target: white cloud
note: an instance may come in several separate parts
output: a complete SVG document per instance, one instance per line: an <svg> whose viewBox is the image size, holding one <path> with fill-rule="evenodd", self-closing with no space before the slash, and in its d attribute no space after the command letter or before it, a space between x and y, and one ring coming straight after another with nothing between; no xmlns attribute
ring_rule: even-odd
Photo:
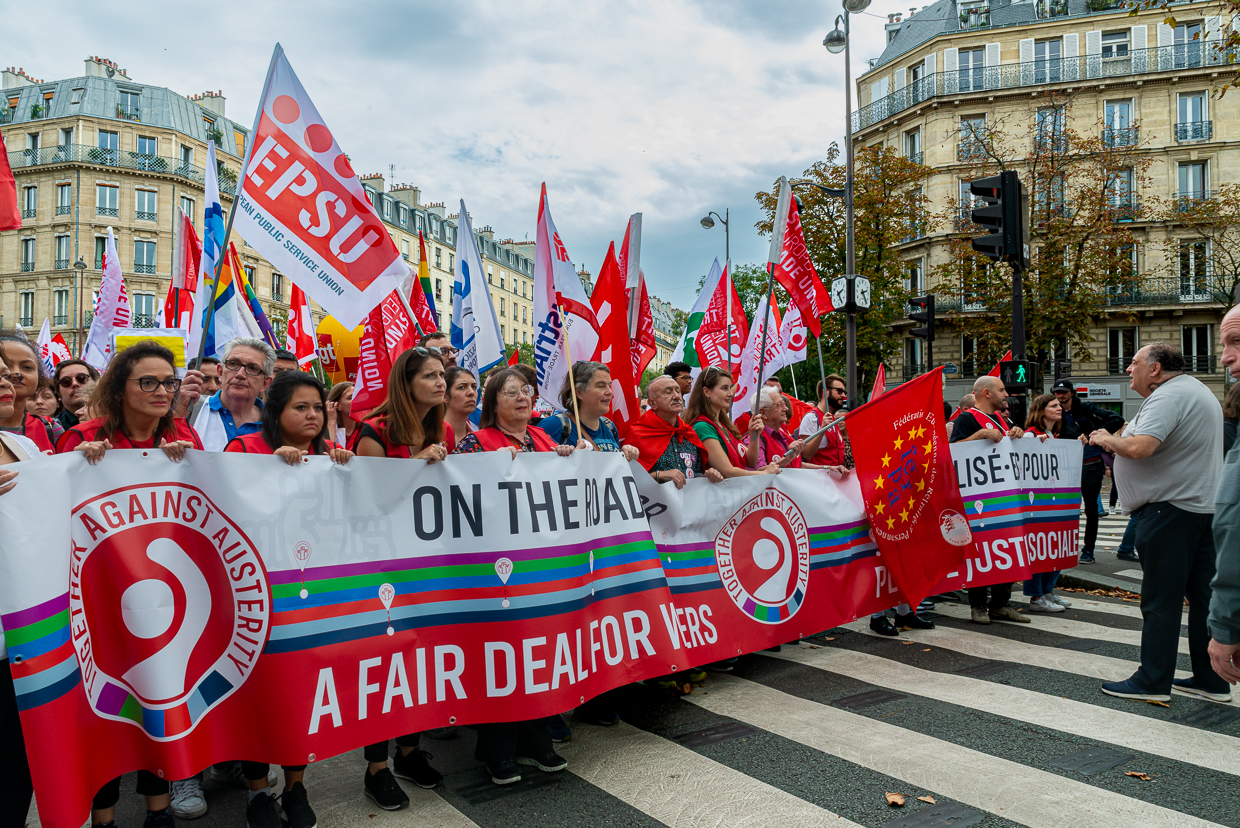
<svg viewBox="0 0 1240 828"><path fill-rule="evenodd" d="M279 40L321 113L360 172L385 172L394 163L397 181L421 186L424 200L467 203L477 225L492 224L499 236L533 237L539 185L546 180L557 223L573 258L596 272L610 239L619 240L630 212L644 212L643 264L655 293L684 308L691 304L699 277L723 251L722 227L704 232L697 222L706 211L732 209L732 251L735 262L762 261L767 244L752 228L759 215L752 197L781 174L796 175L843 137L843 58L828 54L820 44L839 10L836 2L717 0L697 2L499 2L409 3L220 2L214 4L112 5L104 15L96 4L70 3L59 6L53 42L40 15L6 14L7 63L47 79L78 75L85 55L105 55L127 69L131 78L188 94L222 88L231 118L250 122L274 41ZM854 73L882 47L882 20L854 16Z"/></svg>

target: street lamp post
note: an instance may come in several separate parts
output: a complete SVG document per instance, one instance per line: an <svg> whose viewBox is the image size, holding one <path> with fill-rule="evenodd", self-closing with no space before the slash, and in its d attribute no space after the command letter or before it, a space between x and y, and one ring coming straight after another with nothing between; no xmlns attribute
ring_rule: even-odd
<svg viewBox="0 0 1240 828"><path fill-rule="evenodd" d="M846 174L845 189L846 245L846 277L852 284L856 276L854 214L854 158L852 132L851 91L851 71L849 14L865 11L871 0L843 0L844 14L836 18L835 29L824 38L823 45L832 54L845 53L845 102ZM850 309L847 313L846 351L848 404L850 408L856 405L857 395L856 312L850 301Z"/></svg>

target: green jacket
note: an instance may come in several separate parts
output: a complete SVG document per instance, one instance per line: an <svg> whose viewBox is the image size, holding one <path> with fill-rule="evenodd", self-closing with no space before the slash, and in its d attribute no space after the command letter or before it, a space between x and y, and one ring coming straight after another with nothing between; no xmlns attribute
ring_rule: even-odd
<svg viewBox="0 0 1240 828"><path fill-rule="evenodd" d="M1213 531L1217 554L1217 572L1212 584L1212 594L1208 624L1212 638L1222 644L1232 645L1240 643L1240 453L1234 447L1227 454L1216 496L1216 510L1213 521Z"/></svg>

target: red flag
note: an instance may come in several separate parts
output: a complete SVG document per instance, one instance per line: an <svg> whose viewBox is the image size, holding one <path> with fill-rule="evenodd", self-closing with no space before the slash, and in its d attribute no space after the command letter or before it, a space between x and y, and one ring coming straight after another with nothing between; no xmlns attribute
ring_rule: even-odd
<svg viewBox="0 0 1240 828"><path fill-rule="evenodd" d="M729 270L725 270L716 287L698 330L696 348L701 366L727 367L731 363L734 375L739 370L744 349L749 336L749 326ZM731 329L729 337L729 295L730 293ZM729 338L732 352L729 358Z"/></svg>
<svg viewBox="0 0 1240 828"><path fill-rule="evenodd" d="M876 375L869 400L872 401L876 399L885 392L886 379L885 378L885 364L880 362Z"/></svg>
<svg viewBox="0 0 1240 828"><path fill-rule="evenodd" d="M0 231L21 228L22 224L18 201L15 178L8 160L8 155L2 133L0 136Z"/></svg>
<svg viewBox="0 0 1240 828"><path fill-rule="evenodd" d="M1012 359L1012 351L1009 349L999 362L992 369L987 375L996 377L1000 376L1000 364L1004 361L1008 361Z"/></svg>
<svg viewBox="0 0 1240 828"><path fill-rule="evenodd" d="M392 362L404 351L417 344L416 330L404 308L404 304L394 290L368 315L360 343L358 367L351 413L352 418L360 422L376 407L386 400L388 381Z"/></svg>
<svg viewBox="0 0 1240 828"><path fill-rule="evenodd" d="M823 284L814 267L805 243L802 227L795 199L788 199L789 209L785 221L782 250L779 261L773 264L773 276L787 291L792 301L801 309L806 325L816 338L821 334L821 316L835 309Z"/></svg>
<svg viewBox="0 0 1240 828"><path fill-rule="evenodd" d="M195 302L195 291L180 289L170 285L164 305L164 326L170 328L182 328L188 330Z"/></svg>
<svg viewBox="0 0 1240 828"><path fill-rule="evenodd" d="M507 366L516 366L519 362L519 350L514 344L514 346L507 360Z"/></svg>
<svg viewBox="0 0 1240 828"><path fill-rule="evenodd" d="M622 437L626 436L631 425L640 415L635 381L632 372L634 368L626 312L624 277L615 256L615 244L611 243L590 300L593 314L599 323L599 339L594 359L608 366L611 373L613 393L611 415Z"/></svg>
<svg viewBox="0 0 1240 828"><path fill-rule="evenodd" d="M630 331L632 335L630 341L633 363L633 376L638 380L657 352L652 313L644 275L638 267L640 288L636 301L639 301L636 332ZM640 239L640 213L630 218L617 258L621 278L628 284L629 260L633 248L639 248L640 243L632 240L635 235ZM635 301L632 288L626 287L626 315ZM637 232L633 232L636 224Z"/></svg>
<svg viewBox="0 0 1240 828"><path fill-rule="evenodd" d="M973 544L944 428L942 370L941 366L846 414L846 423L871 532L893 580L913 606L949 573L962 568L966 554L973 554Z"/></svg>
<svg viewBox="0 0 1240 828"><path fill-rule="evenodd" d="M315 333L312 314L307 297L301 289L294 283L292 291L288 322L286 333L287 341L286 348L296 354L298 365L309 371L309 364L316 358Z"/></svg>

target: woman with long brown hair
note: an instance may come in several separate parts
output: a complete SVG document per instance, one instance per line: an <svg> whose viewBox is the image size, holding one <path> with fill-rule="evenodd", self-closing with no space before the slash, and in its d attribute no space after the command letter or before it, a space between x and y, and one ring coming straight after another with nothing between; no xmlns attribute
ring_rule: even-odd
<svg viewBox="0 0 1240 828"><path fill-rule="evenodd" d="M445 421L449 424L458 440L475 430L475 426L469 419L478 408L478 381L469 370L458 366L448 366L445 372L445 381L447 389Z"/></svg>
<svg viewBox="0 0 1240 828"><path fill-rule="evenodd" d="M1053 394L1043 394L1036 397L1031 404L1025 426L1026 435L1030 434L1042 441L1065 437L1062 405ZM1070 604L1054 594L1054 588L1059 576L1059 571L1034 573L1024 582L1023 594L1029 598L1031 611L1055 613L1064 611ZM1089 508L1096 508L1094 503L1084 504Z"/></svg>
<svg viewBox="0 0 1240 828"><path fill-rule="evenodd" d="M14 395L14 409L8 416L0 417L0 430L29 438L44 453L55 453L55 446L63 431L59 423L44 419L27 410L26 401L35 396L42 373L42 364L33 344L20 336L2 335L0 339L0 357L8 367Z"/></svg>
<svg viewBox="0 0 1240 828"><path fill-rule="evenodd" d="M706 448L710 467L718 471L725 478L748 476L758 474L778 474L781 466L773 462L754 470L747 469L744 454L740 446L740 435L729 417L735 389L730 372L711 365L701 371L692 389L683 419L692 426ZM761 416L754 418L757 433L761 433L763 426Z"/></svg>
<svg viewBox="0 0 1240 828"><path fill-rule="evenodd" d="M455 447L455 439L452 429L444 423L446 386L444 378L445 364L439 348L418 346L401 353L393 363L389 377L387 399L373 410L358 428L354 450L360 456L420 459L432 463L443 460Z"/></svg>

